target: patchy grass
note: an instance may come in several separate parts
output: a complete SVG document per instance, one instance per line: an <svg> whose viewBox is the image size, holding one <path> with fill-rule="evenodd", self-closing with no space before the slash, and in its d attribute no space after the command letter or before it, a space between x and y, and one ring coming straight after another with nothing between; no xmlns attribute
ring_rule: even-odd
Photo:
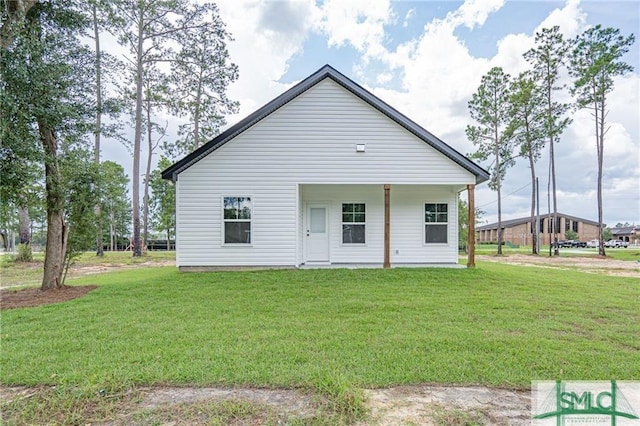
<svg viewBox="0 0 640 426"><path fill-rule="evenodd" d="M32 424L52 424L81 425L113 419L116 415L133 407L138 393L132 390L122 391L110 388L105 390L95 386L89 386L81 388L60 385L55 387L45 388L36 388L32 392L8 402L2 401L2 418L3 424L11 425Z"/></svg>
<svg viewBox="0 0 640 426"><path fill-rule="evenodd" d="M1 381L6 384L60 384L84 387L106 383L143 385L162 384L278 386L310 387L344 399L342 412L359 414L359 394L351 394L350 387L371 387L428 382L470 384L527 388L534 379L640 379L640 364L636 363L640 349L640 290L637 279L487 263L481 263L477 269L293 270L250 272L180 273L171 267L130 270L78 278L76 284L96 284L100 287L82 298L60 304L7 311L2 313Z"/></svg>
<svg viewBox="0 0 640 426"><path fill-rule="evenodd" d="M67 279L70 284L78 275L78 269L91 266L98 267L112 267L138 265L144 263L156 263L175 260L175 251L149 251L142 257L132 257L132 252L105 252L103 257L96 256L94 252L86 252L80 255L72 264ZM0 256L0 273L1 279L0 286L4 287L27 286L37 286L41 284L43 270L44 252L34 253L34 261L27 263L15 262L14 255L8 254L4 254Z"/></svg>
<svg viewBox="0 0 640 426"><path fill-rule="evenodd" d="M627 248L605 248L606 256L617 260L630 261L640 261L640 247L635 246L631 246ZM560 257L593 257L598 256L598 249L594 248L560 248ZM517 248L509 247L505 245L503 248L503 255L518 254L531 254L531 246L521 246ZM497 245L480 244L476 246L476 254L481 255L496 255L497 251ZM549 245L542 247L540 257L549 257Z"/></svg>
<svg viewBox="0 0 640 426"><path fill-rule="evenodd" d="M493 423L487 415L481 411L465 411L461 409L448 408L438 406L434 408L433 419L434 423L439 426L479 426L488 425Z"/></svg>
<svg viewBox="0 0 640 426"><path fill-rule="evenodd" d="M82 425L86 424L137 425L231 425L322 425L331 426L352 424L357 420L364 419L364 411L359 415L343 411L341 406L343 399L337 396L329 396L323 393L315 394L316 403L302 411L291 410L278 404L272 404L243 399L195 399L189 402L165 402L158 404L150 404L146 402L145 395L149 390L139 390L133 387L126 389L100 389L93 387L76 388L65 386L31 388L22 395L11 400L2 402L2 423L9 425L34 424L55 424Z"/></svg>

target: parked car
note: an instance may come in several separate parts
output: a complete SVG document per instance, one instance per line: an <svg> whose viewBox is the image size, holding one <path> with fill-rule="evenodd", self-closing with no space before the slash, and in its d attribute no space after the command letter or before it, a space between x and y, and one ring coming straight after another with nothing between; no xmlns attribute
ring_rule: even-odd
<svg viewBox="0 0 640 426"><path fill-rule="evenodd" d="M594 239L592 240L591 240L586 243L586 247L591 248L597 248L599 245L599 241L600 240Z"/></svg>
<svg viewBox="0 0 640 426"><path fill-rule="evenodd" d="M576 248L582 248L587 247L587 242L585 242L577 240L573 240L573 244L572 246Z"/></svg>
<svg viewBox="0 0 640 426"><path fill-rule="evenodd" d="M569 248L573 247L573 241L571 240L558 240L558 246L561 248ZM555 241L553 244L554 248L555 246Z"/></svg>
<svg viewBox="0 0 640 426"><path fill-rule="evenodd" d="M618 248L622 247L627 248L628 246L628 242L617 240L612 239L606 242L605 243L605 247L612 248Z"/></svg>

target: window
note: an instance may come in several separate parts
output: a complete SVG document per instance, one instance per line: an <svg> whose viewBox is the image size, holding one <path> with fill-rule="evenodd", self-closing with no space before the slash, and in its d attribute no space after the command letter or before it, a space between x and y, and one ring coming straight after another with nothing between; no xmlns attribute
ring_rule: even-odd
<svg viewBox="0 0 640 426"><path fill-rule="evenodd" d="M224 244L251 244L251 214L252 206L250 197L223 197L223 204L224 232Z"/></svg>
<svg viewBox="0 0 640 426"><path fill-rule="evenodd" d="M548 219L548 223L547 232L550 233L554 233L554 222L553 217L549 217ZM560 220L558 220L555 227L555 233L560 233ZM560 219L559 216L558 219Z"/></svg>
<svg viewBox="0 0 640 426"><path fill-rule="evenodd" d="M572 221L572 230L577 233L578 233L578 221Z"/></svg>
<svg viewBox="0 0 640 426"><path fill-rule="evenodd" d="M425 206L425 243L447 243L448 225L448 205L443 203L441 204L426 203Z"/></svg>
<svg viewBox="0 0 640 426"><path fill-rule="evenodd" d="M567 218L565 218L565 231L568 231L570 228L571 221Z"/></svg>
<svg viewBox="0 0 640 426"><path fill-rule="evenodd" d="M342 244L365 244L365 236L366 208L364 203L342 203Z"/></svg>

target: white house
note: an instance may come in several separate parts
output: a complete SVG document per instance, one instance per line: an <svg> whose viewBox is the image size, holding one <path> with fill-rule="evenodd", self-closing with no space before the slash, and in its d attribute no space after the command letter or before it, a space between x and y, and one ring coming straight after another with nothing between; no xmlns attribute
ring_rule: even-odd
<svg viewBox="0 0 640 426"><path fill-rule="evenodd" d="M374 265L385 266L458 264L458 199L460 191L469 190L472 199L474 185L488 180L488 172L333 68L327 65L164 171L162 177L176 184L177 264L181 270L208 267L248 266L291 267L322 265Z"/></svg>

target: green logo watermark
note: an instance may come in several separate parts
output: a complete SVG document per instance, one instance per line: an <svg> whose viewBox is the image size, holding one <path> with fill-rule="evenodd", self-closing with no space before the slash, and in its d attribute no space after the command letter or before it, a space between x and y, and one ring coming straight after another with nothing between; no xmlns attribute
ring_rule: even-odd
<svg viewBox="0 0 640 426"><path fill-rule="evenodd" d="M534 425L579 425L608 424L613 426L634 425L640 425L640 418L637 413L640 409L640 382L592 381L558 381L556 382L532 382L532 408Z"/></svg>

